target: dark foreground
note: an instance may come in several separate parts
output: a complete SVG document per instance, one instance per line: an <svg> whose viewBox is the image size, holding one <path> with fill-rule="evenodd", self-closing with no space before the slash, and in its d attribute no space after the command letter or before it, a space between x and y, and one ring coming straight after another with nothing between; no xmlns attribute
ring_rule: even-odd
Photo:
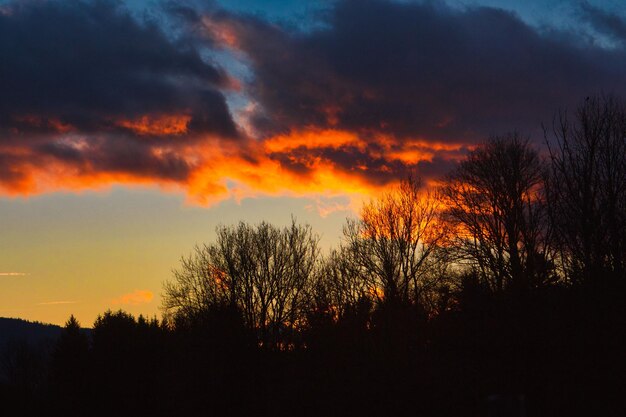
<svg viewBox="0 0 626 417"><path fill-rule="evenodd" d="M554 287L525 294L491 295L468 283L455 297L454 306L429 319L413 307L389 303L372 308L366 304L347 313L338 322L325 313L312 314L306 327L292 337L290 346L258 347L255 336L246 331L236 310L224 307L175 326L135 318L122 312L107 313L96 322L91 337L80 331L75 322L69 324L55 344L14 344L4 349L2 363L7 379L0 385L1 415L112 415L338 416L626 416L625 319L624 284L606 283L601 286L569 288Z"/></svg>

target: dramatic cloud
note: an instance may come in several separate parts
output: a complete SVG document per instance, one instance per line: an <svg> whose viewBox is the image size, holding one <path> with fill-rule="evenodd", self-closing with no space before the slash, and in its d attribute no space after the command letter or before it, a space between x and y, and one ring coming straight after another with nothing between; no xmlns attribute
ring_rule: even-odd
<svg viewBox="0 0 626 417"><path fill-rule="evenodd" d="M62 186L65 177L92 182L111 180L180 182L186 180L195 164L180 151L208 135L235 140L239 135L221 91L231 87L232 82L222 70L203 59L193 47L170 39L152 21L138 21L116 1L34 1L14 2L4 6L0 15L0 53L3 57L0 71L0 186L12 192L36 191L41 188Z"/></svg>
<svg viewBox="0 0 626 417"><path fill-rule="evenodd" d="M600 93L624 94L626 90L626 52L622 47L607 48L599 46L581 34L531 27L509 12L485 7L454 9L435 2L416 3L369 0L337 1L326 15L320 29L304 32L288 30L254 17L216 11L203 13L181 13L196 36L246 57L254 75L244 89L255 104L247 119L248 129L271 143L276 136L289 134L298 145L268 153L269 157L294 174L308 175L322 162L344 172L358 173L374 184L381 184L415 169L424 176L431 177L445 172L466 148L491 135L517 130L541 140L541 123L549 123L557 110L574 107L587 96ZM293 134L312 129L354 133L360 140L359 147L341 142L322 143L296 140ZM620 17L585 6L580 11L598 27L620 37L624 23Z"/></svg>
<svg viewBox="0 0 626 417"><path fill-rule="evenodd" d="M149 303L154 299L154 295L151 291L147 290L136 290L128 294L124 294L112 300L111 303L115 305L135 305Z"/></svg>
<svg viewBox="0 0 626 417"><path fill-rule="evenodd" d="M62 2L53 0L10 3L0 11L0 52L5 58L0 68L0 189L19 194L51 190L90 188L117 182L162 185L185 190L194 200L209 203L230 197L241 198L260 195L308 195L314 198L371 193L413 170L430 179L444 173L480 139L515 129L540 139L541 122L549 123L557 109L574 107L588 95L603 93L626 95L625 21L621 17L582 3L577 15L582 24L613 42L602 42L587 33L532 27L510 12L487 7L451 8L440 2L399 2L376 0L343 0L331 2L316 24L301 30L279 26L256 16L244 15L186 2L166 2L166 16L176 29L165 33L156 22L139 20L116 3L101 1ZM238 64L247 69L245 77L233 70ZM339 210L343 204L327 205L324 210Z"/></svg>
<svg viewBox="0 0 626 417"><path fill-rule="evenodd" d="M218 12L204 16L202 26L213 42L242 51L250 58L255 76L248 89L262 110L254 114L254 126L262 132L269 134L307 125L326 126L363 133L381 132L403 138L475 141L492 133L510 129L535 130L559 108L575 104L588 95L602 91L624 93L626 89L626 52L622 49L603 49L574 34L548 30L540 32L507 11L490 8L451 9L440 3L399 3L375 0L341 0L329 13L323 29L307 33L287 31L250 16L239 16ZM597 25L621 35L626 24L619 18L586 6L585 10Z"/></svg>

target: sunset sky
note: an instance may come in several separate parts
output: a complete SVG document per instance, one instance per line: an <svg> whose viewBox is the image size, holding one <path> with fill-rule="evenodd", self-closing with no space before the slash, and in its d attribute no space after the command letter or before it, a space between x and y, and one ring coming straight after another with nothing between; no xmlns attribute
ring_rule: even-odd
<svg viewBox="0 0 626 417"><path fill-rule="evenodd" d="M354 215L362 201L412 171L431 180L448 171L472 146L490 135L515 130L542 142L542 123L549 125L558 109L572 109L587 96L605 92L626 94L626 12L621 1L408 1L333 0L113 1L0 1L0 315L61 324L73 312L85 327L108 308L150 315L159 314L161 285L195 244L212 240L215 226L239 221L288 223L292 215L320 232L324 249L338 243L345 217Z"/></svg>

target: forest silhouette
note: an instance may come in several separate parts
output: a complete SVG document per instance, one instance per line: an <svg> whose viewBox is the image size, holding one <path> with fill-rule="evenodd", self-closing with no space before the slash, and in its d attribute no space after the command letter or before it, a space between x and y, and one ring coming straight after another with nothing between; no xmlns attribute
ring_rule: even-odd
<svg viewBox="0 0 626 417"><path fill-rule="evenodd" d="M412 175L364 205L358 218L347 220L339 247L322 254L316 232L294 220L287 227L245 223L217 228L216 239L185 256L163 289L163 319L135 317L123 311L106 311L94 322L92 333L85 333L72 315L53 346L12 345L2 352L1 364L7 377L0 385L0 408L15 411L5 415L279 416L626 416L626 291L626 104L616 97L587 97L572 115L561 111L546 128L543 149L516 132L490 138L473 150L436 184Z"/></svg>

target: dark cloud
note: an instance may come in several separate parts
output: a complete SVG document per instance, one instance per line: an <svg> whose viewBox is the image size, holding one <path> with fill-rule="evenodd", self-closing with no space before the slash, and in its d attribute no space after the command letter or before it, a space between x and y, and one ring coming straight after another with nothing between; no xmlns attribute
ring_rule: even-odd
<svg viewBox="0 0 626 417"><path fill-rule="evenodd" d="M156 181L163 180L184 181L192 171L192 167L183 157L178 155L174 150L167 150L156 155L149 146L129 137L114 136L102 138L92 138L87 148L79 149L71 144L48 142L39 145L36 149L40 154L53 157L57 160L77 168L78 174L96 172L118 174L124 173L153 179Z"/></svg>
<svg viewBox="0 0 626 417"><path fill-rule="evenodd" d="M575 107L584 97L599 93L626 95L626 24L621 17L583 3L577 16L599 33L614 40L610 47L588 36L547 27L536 29L508 11L486 7L452 8L443 3L370 0L331 0L316 22L302 29L270 23L265 18L220 10L215 2L163 2L164 21L137 18L115 0L25 0L8 3L0 11L0 187L18 192L30 192L41 183L53 190L78 176L88 186L116 181L178 183L193 193L226 193L226 178L262 192L363 189L362 184L381 186L414 170L429 178L445 172L471 145L491 135L516 130L541 140L541 122L550 122L557 109ZM241 74L242 94L233 98L241 126L236 125L224 95L239 92L230 74L208 56L218 60L234 74Z"/></svg>
<svg viewBox="0 0 626 417"><path fill-rule="evenodd" d="M189 166L175 152L174 139L182 146L206 134L224 138L237 138L239 134L221 91L230 88L230 80L223 70L202 58L195 47L166 35L155 21L136 19L120 2L103 0L66 1L54 0L49 1L27 0L4 4L0 16L0 154L29 154L33 163L54 159L82 170L122 172L145 177L168 178L177 182L189 174ZM0 173L0 181L14 182L13 170L5 168ZM66 144L77 140L84 142L80 147Z"/></svg>
<svg viewBox="0 0 626 417"><path fill-rule="evenodd" d="M391 134L399 138L416 137L441 140L474 141L492 134L515 129L534 134L560 108L575 105L584 97L599 92L625 93L626 87L626 52L622 49L602 49L573 34L549 30L541 31L524 23L514 14L498 9L482 7L453 9L436 2L415 3L368 0L346 0L337 2L328 14L323 30L296 32L269 25L254 17L220 13L211 14L211 21L226 28L216 31L215 41L226 29L237 34L236 47L244 51L251 61L256 76L249 86L250 93L261 105L264 111L256 115L255 126L266 134L288 130L298 126L327 126L354 131L373 131ZM622 30L614 23L612 31Z"/></svg>

